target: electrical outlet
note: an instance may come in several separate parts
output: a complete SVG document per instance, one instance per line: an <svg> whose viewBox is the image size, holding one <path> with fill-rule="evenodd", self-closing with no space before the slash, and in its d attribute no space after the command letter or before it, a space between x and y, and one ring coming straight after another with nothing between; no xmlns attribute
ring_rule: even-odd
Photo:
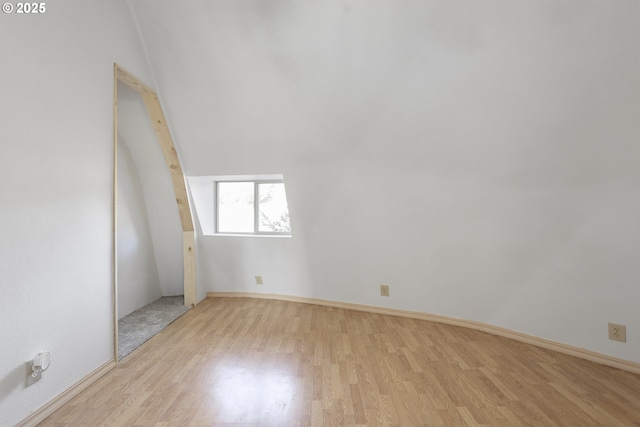
<svg viewBox="0 0 640 427"><path fill-rule="evenodd" d="M255 280L257 285L263 285L263 280L262 276L255 276Z"/></svg>
<svg viewBox="0 0 640 427"><path fill-rule="evenodd" d="M25 363L26 383L26 387L28 387L36 383L42 379L42 371L39 371L36 373L32 370L32 361ZM37 374L34 377L34 373Z"/></svg>
<svg viewBox="0 0 640 427"><path fill-rule="evenodd" d="M388 297L389 295L389 286L384 284L383 284L381 285L380 286L380 295Z"/></svg>
<svg viewBox="0 0 640 427"><path fill-rule="evenodd" d="M626 326L617 324L609 323L608 326L608 336L610 340L618 341L621 342L626 343Z"/></svg>

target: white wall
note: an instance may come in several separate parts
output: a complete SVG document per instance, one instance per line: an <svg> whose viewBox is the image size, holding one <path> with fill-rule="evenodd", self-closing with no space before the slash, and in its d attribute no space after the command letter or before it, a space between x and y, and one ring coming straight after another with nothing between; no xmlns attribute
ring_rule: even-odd
<svg viewBox="0 0 640 427"><path fill-rule="evenodd" d="M141 96L132 89L119 82L118 87L118 132L123 135L138 173L141 183L157 268L162 296L182 295L184 291L183 280L183 253L182 230L172 180L145 106Z"/></svg>
<svg viewBox="0 0 640 427"><path fill-rule="evenodd" d="M640 242L640 120L640 4L636 1L400 1L362 2L231 1L208 2L139 1L132 4L168 107L187 175L284 173L293 229L293 239L198 236L199 285L218 291L274 292L422 311L484 322L640 363L640 312L637 308ZM607 341L608 321L627 324L628 344ZM390 284L391 297L378 297L380 283ZM266 284L256 287L252 276L262 274Z"/></svg>
<svg viewBox="0 0 640 427"><path fill-rule="evenodd" d="M118 298L118 319L154 301L162 296L148 218L144 195L137 169L125 142L119 137L118 148L118 172L117 245L118 253L117 274Z"/></svg>
<svg viewBox="0 0 640 427"><path fill-rule="evenodd" d="M114 358L113 326L114 306L112 293L113 169L113 63L117 62L148 83L152 80L127 5L121 1L47 1L46 13L39 16L0 14L0 122L0 137L3 165L0 171L0 337L0 419L3 426L13 426L100 366ZM39 350L51 351L51 367L36 384L26 388L28 364Z"/></svg>

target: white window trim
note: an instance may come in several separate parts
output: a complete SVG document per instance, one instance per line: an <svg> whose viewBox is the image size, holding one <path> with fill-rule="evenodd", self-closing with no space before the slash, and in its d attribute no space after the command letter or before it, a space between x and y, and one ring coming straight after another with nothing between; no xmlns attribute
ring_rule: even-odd
<svg viewBox="0 0 640 427"><path fill-rule="evenodd" d="M213 188L214 218L214 236L221 236L254 237L291 237L293 232L271 232L259 231L259 217L258 213L259 193L258 189L259 184L280 183L284 184L284 180L282 175L243 175L239 176L213 177ZM218 198L218 183L239 183L241 182L252 182L254 185L254 232L223 232L219 231Z"/></svg>

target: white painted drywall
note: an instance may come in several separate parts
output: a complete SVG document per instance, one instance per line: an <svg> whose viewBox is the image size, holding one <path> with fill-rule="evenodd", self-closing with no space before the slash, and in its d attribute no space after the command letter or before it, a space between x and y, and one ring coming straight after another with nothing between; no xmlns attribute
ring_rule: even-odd
<svg viewBox="0 0 640 427"><path fill-rule="evenodd" d="M198 222L199 229L198 231L201 235L210 236L215 234L215 223L214 218L215 206L214 189L216 181L238 181L271 180L284 181L282 174L261 174L259 175L236 175L214 176L191 176L187 177L187 182L190 193L190 197L194 206L194 211L198 213L193 220Z"/></svg>
<svg viewBox="0 0 640 427"><path fill-rule="evenodd" d="M118 194L117 213L117 253L118 319L154 301L162 296L154 251L143 190L137 170L125 141L120 136L118 145L117 190Z"/></svg>
<svg viewBox="0 0 640 427"><path fill-rule="evenodd" d="M208 176L192 176L186 178L190 198L194 214L194 226L196 226L196 234L203 235L212 235L215 233L214 214L215 209L214 204L214 191L215 181L214 177Z"/></svg>
<svg viewBox="0 0 640 427"><path fill-rule="evenodd" d="M251 1L181 2L175 1L132 2L159 85L163 91L187 175L284 173L294 236L290 239L198 236L198 286L219 291L273 292L408 309L480 321L640 363L640 312L637 308L640 242L640 5L637 1L365 1ZM628 344L607 341L608 321L627 324ZM390 298L378 297L380 283L390 284ZM262 275L266 284L257 287L252 276Z"/></svg>
<svg viewBox="0 0 640 427"><path fill-rule="evenodd" d="M162 296L182 295L184 291L183 280L183 254L182 229L172 180L143 101L140 95L132 89L119 82L118 87L118 130L126 142L142 186L157 268Z"/></svg>
<svg viewBox="0 0 640 427"><path fill-rule="evenodd" d="M58 1L46 3L46 14L36 15L1 14L0 19L0 140L3 163L0 173L0 370L0 425L13 426L114 357L114 315L112 259L113 243L113 63L117 62L148 83L151 78L127 4L122 1ZM27 371L36 352L51 351L51 365L37 384L26 387Z"/></svg>

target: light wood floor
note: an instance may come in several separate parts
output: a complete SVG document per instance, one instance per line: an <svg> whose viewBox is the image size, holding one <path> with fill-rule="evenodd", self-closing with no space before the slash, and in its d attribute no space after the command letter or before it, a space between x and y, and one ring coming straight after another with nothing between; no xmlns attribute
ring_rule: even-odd
<svg viewBox="0 0 640 427"><path fill-rule="evenodd" d="M208 298L125 359L122 363L39 425L44 426L352 426L594 426L640 426L640 376L477 331L418 320L282 301L235 298Z"/></svg>

